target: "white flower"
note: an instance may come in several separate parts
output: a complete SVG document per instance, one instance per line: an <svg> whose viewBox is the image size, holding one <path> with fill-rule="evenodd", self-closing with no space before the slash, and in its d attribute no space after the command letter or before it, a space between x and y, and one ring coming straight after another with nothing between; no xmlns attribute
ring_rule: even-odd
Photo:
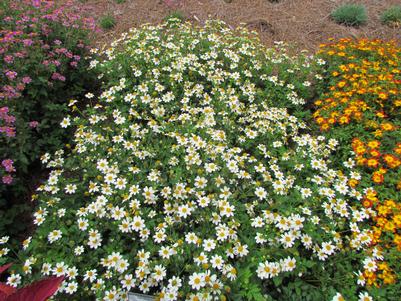
<svg viewBox="0 0 401 301"><path fill-rule="evenodd" d="M71 126L71 121L69 117L65 117L67 118L64 118L60 124L60 126L63 128L67 128L70 124Z"/></svg>
<svg viewBox="0 0 401 301"><path fill-rule="evenodd" d="M67 284L65 288L65 292L69 294L72 294L76 292L78 288L78 283L74 281L75 282L71 282Z"/></svg>
<svg viewBox="0 0 401 301"><path fill-rule="evenodd" d="M203 247L205 251L209 252L213 250L216 246L216 244L214 240L212 239L207 239L203 241Z"/></svg>
<svg viewBox="0 0 401 301"><path fill-rule="evenodd" d="M51 244L52 243L58 240L62 237L62 232L59 230L55 230L51 231L48 235L48 240Z"/></svg>
<svg viewBox="0 0 401 301"><path fill-rule="evenodd" d="M206 285L205 278L204 274L200 273L193 273L189 278L189 284L193 289L198 290Z"/></svg>
<svg viewBox="0 0 401 301"><path fill-rule="evenodd" d="M13 287L17 287L20 283L21 285L21 276L18 274L11 274L7 279L7 280L6 284L11 286Z"/></svg>
<svg viewBox="0 0 401 301"><path fill-rule="evenodd" d="M363 262L364 266L364 269L370 272L373 272L377 270L377 266L376 262L373 258L367 257L369 258L365 258Z"/></svg>
<svg viewBox="0 0 401 301"><path fill-rule="evenodd" d="M71 194L75 193L75 192L77 188L78 187L74 184L68 184L67 186L66 184L65 191L67 194Z"/></svg>
<svg viewBox="0 0 401 301"><path fill-rule="evenodd" d="M82 254L84 252L84 248L83 246L79 246L74 249L74 254L78 256Z"/></svg>
<svg viewBox="0 0 401 301"><path fill-rule="evenodd" d="M261 187L259 187L255 190L255 195L260 199L262 199L260 200L266 199L267 193L265 189Z"/></svg>
<svg viewBox="0 0 401 301"><path fill-rule="evenodd" d="M373 298L370 296L369 295L367 292L360 292L358 296L358 301L373 301Z"/></svg>
<svg viewBox="0 0 401 301"><path fill-rule="evenodd" d="M88 270L84 275L84 281L88 281L89 280L91 282L95 281L97 276L97 271L94 269L90 270Z"/></svg>

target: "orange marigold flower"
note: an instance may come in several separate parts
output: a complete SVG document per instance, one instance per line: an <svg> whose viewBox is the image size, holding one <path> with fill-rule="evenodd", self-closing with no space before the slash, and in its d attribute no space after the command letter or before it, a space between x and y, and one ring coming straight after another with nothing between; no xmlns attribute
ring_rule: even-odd
<svg viewBox="0 0 401 301"><path fill-rule="evenodd" d="M325 121L326 120L322 117L317 117L315 120L316 123L319 124L319 125L324 123Z"/></svg>
<svg viewBox="0 0 401 301"><path fill-rule="evenodd" d="M396 226L395 225L392 221L388 221L384 226L384 229L388 232L394 232L396 230Z"/></svg>
<svg viewBox="0 0 401 301"><path fill-rule="evenodd" d="M378 129L374 132L374 136L377 137L381 137L382 135L382 131Z"/></svg>
<svg viewBox="0 0 401 301"><path fill-rule="evenodd" d="M356 160L357 165L365 165L367 160L367 159L362 156L358 156L357 155Z"/></svg>
<svg viewBox="0 0 401 301"><path fill-rule="evenodd" d="M391 154L385 154L384 156L383 154L383 159L390 168L396 168L401 165L401 160L400 160L395 156Z"/></svg>
<svg viewBox="0 0 401 301"><path fill-rule="evenodd" d="M330 127L328 123L323 123L325 124L322 124L320 128L322 132L323 131L327 131L329 128Z"/></svg>
<svg viewBox="0 0 401 301"><path fill-rule="evenodd" d="M350 122L350 118L348 116L344 115L339 118L339 123L342 124L348 124Z"/></svg>
<svg viewBox="0 0 401 301"><path fill-rule="evenodd" d="M383 100L386 100L388 98L388 94L384 92L380 92L378 95L379 98Z"/></svg>
<svg viewBox="0 0 401 301"><path fill-rule="evenodd" d="M383 217L378 217L376 221L376 223L379 227L383 228L386 223L387 223L387 219Z"/></svg>
<svg viewBox="0 0 401 301"><path fill-rule="evenodd" d="M361 120L363 116L363 113L358 111L359 112L355 112L354 114L354 118L358 120Z"/></svg>
<svg viewBox="0 0 401 301"><path fill-rule="evenodd" d="M381 216L385 216L389 214L391 211L391 209L387 206L382 205L378 205L376 208L377 213Z"/></svg>
<svg viewBox="0 0 401 301"><path fill-rule="evenodd" d="M389 199L385 201L384 204L384 205L389 207L391 209L398 207L397 206L396 202L394 200L390 199Z"/></svg>
<svg viewBox="0 0 401 301"><path fill-rule="evenodd" d="M336 123L336 119L334 118L330 118L326 121L330 124L335 124Z"/></svg>
<svg viewBox="0 0 401 301"><path fill-rule="evenodd" d="M346 84L346 81L341 81L340 82L339 81L337 85L339 88L343 88Z"/></svg>
<svg viewBox="0 0 401 301"><path fill-rule="evenodd" d="M361 155L365 153L366 152L366 148L362 145L357 145L359 146L354 147L354 151L357 155Z"/></svg>
<svg viewBox="0 0 401 301"><path fill-rule="evenodd" d="M375 158L369 158L367 161L367 166L373 168L377 168L379 164L379 161Z"/></svg>
<svg viewBox="0 0 401 301"><path fill-rule="evenodd" d="M396 278L395 274L387 272L382 273L384 274L383 283L387 285L390 284L394 284L396 282Z"/></svg>
<svg viewBox="0 0 401 301"><path fill-rule="evenodd" d="M373 202L371 200L364 198L362 201L362 205L366 208L371 208L373 206Z"/></svg>
<svg viewBox="0 0 401 301"><path fill-rule="evenodd" d="M385 131L392 131L396 129L396 127L390 123L388 122L384 123L381 124L381 129Z"/></svg>
<svg viewBox="0 0 401 301"><path fill-rule="evenodd" d="M380 118L384 118L388 116L384 113L385 112L380 111L376 113L376 116Z"/></svg>
<svg viewBox="0 0 401 301"><path fill-rule="evenodd" d="M382 184L384 180L384 177L382 173L378 172L374 172L372 176L372 181L377 184Z"/></svg>
<svg viewBox="0 0 401 301"><path fill-rule="evenodd" d="M373 149L369 151L369 154L373 157L380 157L380 153L377 149Z"/></svg>
<svg viewBox="0 0 401 301"><path fill-rule="evenodd" d="M349 179L348 183L350 187L351 186L353 188L355 188L359 182L358 180L354 179L350 178L352 179Z"/></svg>
<svg viewBox="0 0 401 301"><path fill-rule="evenodd" d="M372 149L376 148L380 146L380 142L377 140L371 140L373 141L369 141L367 144L368 147Z"/></svg>

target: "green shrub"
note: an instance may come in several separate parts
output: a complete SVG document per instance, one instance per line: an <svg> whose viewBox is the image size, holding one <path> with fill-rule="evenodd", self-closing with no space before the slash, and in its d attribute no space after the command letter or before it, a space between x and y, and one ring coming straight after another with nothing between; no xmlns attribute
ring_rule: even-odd
<svg viewBox="0 0 401 301"><path fill-rule="evenodd" d="M29 221L25 221L22 215L30 205L29 201L33 182L37 183L37 178L43 172L40 167L39 158L44 152L55 150L65 143L69 133L57 127L66 112L69 99L79 95L90 86L91 73L87 72L89 49L87 44L89 31L95 29L94 20L81 15L85 10L75 4L56 5L54 1L1 1L0 8L0 160L0 233L11 235L13 240L18 238L18 234L26 235L26 229L29 225Z"/></svg>
<svg viewBox="0 0 401 301"><path fill-rule="evenodd" d="M389 8L382 13L380 18L382 23L389 26L395 26L393 27L400 26L401 24L401 6L397 5L398 6L393 6Z"/></svg>
<svg viewBox="0 0 401 301"><path fill-rule="evenodd" d="M331 14L331 16L335 22L345 25L350 26L358 26L362 25L367 22L367 18L366 9L363 5L355 4L346 4L341 6L334 10Z"/></svg>
<svg viewBox="0 0 401 301"><path fill-rule="evenodd" d="M100 20L100 24L101 28L105 29L106 30L113 28L116 24L116 20L115 19L112 15L108 14L109 15L102 16Z"/></svg>
<svg viewBox="0 0 401 301"><path fill-rule="evenodd" d="M20 264L15 270L14 280L21 274L24 282L48 274L69 275L56 299L65 300L73 293L76 300L87 300L90 294L104 300L123 300L129 290L158 295L164 300L269 300L283 298L300 301L307 295L312 300L324 300L340 291L347 297L357 291L351 261L357 261L370 238L361 219L353 219L364 210L347 183L350 170L336 171L329 159L337 141L307 134L307 124L296 116L303 116L305 98L313 93L315 61L307 56L290 57L280 43L273 49L264 48L258 39L242 29L232 32L223 22L208 22L201 28L171 20L165 24L132 29L100 54L104 59L91 61L104 83L98 104L90 107L79 117L66 116L61 125L76 128L73 149L43 156L43 162L51 170L48 180L38 190L38 208L34 215L37 229L19 254Z"/></svg>

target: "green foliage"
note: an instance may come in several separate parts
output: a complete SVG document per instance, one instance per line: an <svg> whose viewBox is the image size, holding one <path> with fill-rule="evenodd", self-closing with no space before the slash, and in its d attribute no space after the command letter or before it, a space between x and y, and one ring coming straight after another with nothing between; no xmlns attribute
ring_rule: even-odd
<svg viewBox="0 0 401 301"><path fill-rule="evenodd" d="M116 3L121 4L126 2L126 0L114 0Z"/></svg>
<svg viewBox="0 0 401 301"><path fill-rule="evenodd" d="M383 12L380 17L382 23L389 26L397 27L401 26L401 7L400 5L396 5L389 8L384 11Z"/></svg>
<svg viewBox="0 0 401 301"><path fill-rule="evenodd" d="M365 6L358 4L345 4L332 11L331 16L334 21L340 24L342 24L348 26L358 26L362 25L367 22L367 15Z"/></svg>
<svg viewBox="0 0 401 301"><path fill-rule="evenodd" d="M116 24L116 21L114 17L110 14L109 14L101 17L99 23L101 27L102 28L106 30L112 29Z"/></svg>

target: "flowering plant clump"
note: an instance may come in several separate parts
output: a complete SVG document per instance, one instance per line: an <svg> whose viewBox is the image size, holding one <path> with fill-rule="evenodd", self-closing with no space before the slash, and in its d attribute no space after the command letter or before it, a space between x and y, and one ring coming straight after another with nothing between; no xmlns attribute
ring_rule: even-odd
<svg viewBox="0 0 401 301"><path fill-rule="evenodd" d="M342 39L321 46L320 56L327 61L328 85L319 99L315 103L317 109L314 113L315 120L323 131L329 131L329 136L341 139L342 150L346 153L352 151L355 161L355 169L360 173L360 178L353 177L350 181L350 185L357 188L363 195L361 203L364 207L374 209L372 229L372 242L383 251L383 257L379 261L375 260L372 269L368 265L364 265L363 278L369 286L396 285L401 276L399 266L401 246L401 134L400 130L401 124L401 49L394 42Z"/></svg>
<svg viewBox="0 0 401 301"><path fill-rule="evenodd" d="M15 199L27 199L26 194L28 184L26 178L32 177L32 166L46 150L57 149L66 137L66 133L56 127L67 110L68 99L80 94L89 85L91 78L87 71L89 48L86 44L89 31L95 30L93 19L82 17L81 7L75 7L75 2L70 2L58 7L54 1L8 1L1 1L0 10L0 162L14 162L13 168L0 165L0 212L6 211L6 217L1 216L0 226L1 232L5 231L10 234L9 222L13 222L11 207L16 205Z"/></svg>
<svg viewBox="0 0 401 301"><path fill-rule="evenodd" d="M51 171L48 179L37 191L38 208L34 215L35 233L25 241L19 257L22 261L7 280L8 284L16 286L48 275L67 276L56 298L87 298L92 295L102 300L125 300L129 290L157 296L157 300L271 300L278 298L325 300L344 296L368 298L367 292L358 290L351 262L364 258L361 253L371 242L371 231L364 226L372 211L358 203L361 195L348 184L351 170L335 170L329 156L336 148L337 140L305 134L308 125L294 115L302 114L303 95L310 95L314 79L309 77L319 62L301 55L296 58L288 57L282 46L266 50L255 36L240 28L233 32L221 22L208 22L201 29L171 19L165 24L132 29L100 54L104 59L91 61L91 67L97 69L104 84L96 106L88 106L81 117L66 116L61 123L62 128L76 127L73 145L69 150L44 155L41 160ZM85 97L92 99L98 97L89 92ZM372 255L372 260L381 255L377 252Z"/></svg>

